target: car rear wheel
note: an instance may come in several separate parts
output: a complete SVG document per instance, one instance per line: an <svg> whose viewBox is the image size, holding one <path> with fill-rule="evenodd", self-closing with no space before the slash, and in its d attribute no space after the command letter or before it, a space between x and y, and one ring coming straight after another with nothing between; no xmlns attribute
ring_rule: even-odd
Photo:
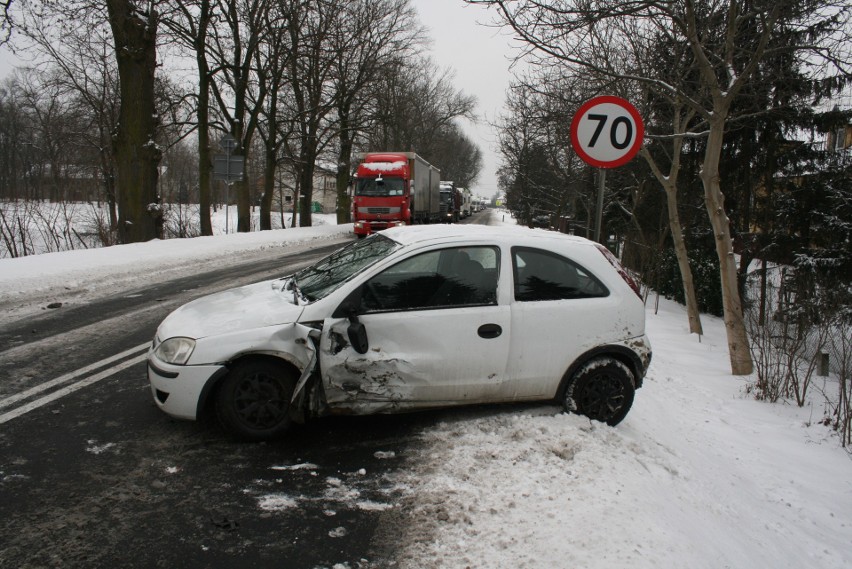
<svg viewBox="0 0 852 569"><path fill-rule="evenodd" d="M286 431L290 423L290 402L296 382L295 374L282 365L270 361L257 360L241 362L235 365L224 379L217 396L216 403L217 414L224 427L230 432L245 440L267 440L279 437Z"/></svg>
<svg viewBox="0 0 852 569"><path fill-rule="evenodd" d="M567 411L580 413L592 419L604 422L612 426L616 425L624 419L631 407L635 393L634 379L633 374L625 364L613 358L605 357L592 360L583 365L574 375L565 395L564 404Z"/></svg>

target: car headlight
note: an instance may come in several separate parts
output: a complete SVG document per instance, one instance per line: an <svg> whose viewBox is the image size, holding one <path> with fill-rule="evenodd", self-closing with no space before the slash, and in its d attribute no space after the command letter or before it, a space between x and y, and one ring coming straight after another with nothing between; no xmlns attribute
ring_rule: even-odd
<svg viewBox="0 0 852 569"><path fill-rule="evenodd" d="M164 341L154 350L154 356L166 363L177 365L185 365L194 350L196 344L195 340L185 337L174 337Z"/></svg>

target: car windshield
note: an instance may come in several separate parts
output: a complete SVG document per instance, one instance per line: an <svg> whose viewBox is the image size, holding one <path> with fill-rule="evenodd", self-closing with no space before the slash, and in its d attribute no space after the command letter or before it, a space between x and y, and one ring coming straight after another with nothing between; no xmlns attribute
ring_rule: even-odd
<svg viewBox="0 0 852 569"><path fill-rule="evenodd" d="M314 301L323 298L335 290L342 284L358 273L386 257L399 248L400 244L379 234L375 234L370 237L351 244L310 266L296 273L293 277L299 292L307 301Z"/></svg>
<svg viewBox="0 0 852 569"><path fill-rule="evenodd" d="M400 178L362 178L357 180L355 196L372 196L376 197L397 196L403 195L404 191L404 181Z"/></svg>

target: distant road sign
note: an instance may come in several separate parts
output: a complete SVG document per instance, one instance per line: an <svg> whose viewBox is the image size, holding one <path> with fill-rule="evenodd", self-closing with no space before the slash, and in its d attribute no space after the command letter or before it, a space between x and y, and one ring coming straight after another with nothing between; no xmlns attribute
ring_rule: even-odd
<svg viewBox="0 0 852 569"><path fill-rule="evenodd" d="M613 96L598 96L583 104L573 117L571 125L571 138L573 147L579 156L588 164L600 168L615 168L628 162L639 152L644 136L644 126L640 115L633 105L621 98Z"/></svg>
<svg viewBox="0 0 852 569"><path fill-rule="evenodd" d="M237 144L235 138L229 133L225 133L220 140L220 146L229 154L236 148Z"/></svg>
<svg viewBox="0 0 852 569"><path fill-rule="evenodd" d="M223 154L217 154L213 156L213 176L215 180L223 180L228 183L236 181L242 180L244 169L244 156L229 155Z"/></svg>

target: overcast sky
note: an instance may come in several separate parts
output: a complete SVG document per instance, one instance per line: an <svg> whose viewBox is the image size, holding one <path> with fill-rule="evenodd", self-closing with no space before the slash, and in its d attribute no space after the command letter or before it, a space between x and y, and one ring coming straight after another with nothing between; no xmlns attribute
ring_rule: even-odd
<svg viewBox="0 0 852 569"><path fill-rule="evenodd" d="M491 197L497 190L496 170L499 166L496 133L489 124L495 122L502 108L506 89L510 81L511 35L507 32L486 25L494 21L493 13L480 6L467 5L461 0L412 0L422 22L428 29L432 40L430 52L441 68L451 68L455 70L455 80L459 89L478 98L477 112L480 118L476 124L464 121L464 130L483 151L484 164L478 182L472 189L474 193L486 197ZM6 77L17 62L5 48L0 48L0 78Z"/></svg>
<svg viewBox="0 0 852 569"><path fill-rule="evenodd" d="M422 22L428 29L432 40L431 53L441 68L454 68L457 86L467 94L477 97L479 120L477 124L465 122L464 127L466 132L483 151L484 165L477 184L472 188L475 194L490 198L497 190L496 170L499 166L496 131L491 128L489 123L494 123L502 109L506 90L509 84L512 49L511 36L508 32L489 26L494 20L493 13L480 6L467 5L461 0L413 0Z"/></svg>

